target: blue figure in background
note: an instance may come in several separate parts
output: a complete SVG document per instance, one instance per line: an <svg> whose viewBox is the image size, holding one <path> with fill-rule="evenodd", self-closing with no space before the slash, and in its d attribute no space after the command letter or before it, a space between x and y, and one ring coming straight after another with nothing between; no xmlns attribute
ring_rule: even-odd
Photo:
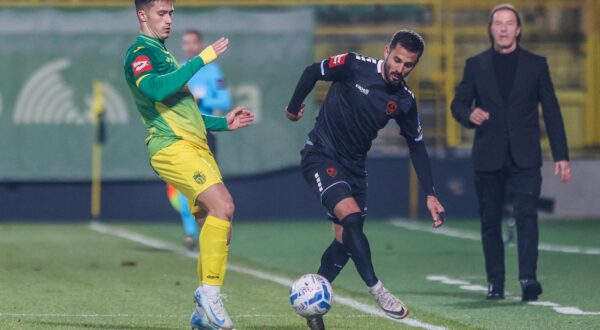
<svg viewBox="0 0 600 330"><path fill-rule="evenodd" d="M218 63L214 62L201 68L188 82L188 87L193 95L197 103L201 113L205 115L211 115L231 108L232 104L230 94L226 86L223 73ZM184 244L190 250L195 249L197 245L198 233L198 225L195 218L191 213L185 196L176 190L173 186L167 185L167 194L171 204L181 217L185 233ZM182 48L187 60L196 56L204 49L203 36L198 30L188 30L184 32L182 39ZM210 150L216 157L216 138L214 132L208 132L207 137Z"/></svg>

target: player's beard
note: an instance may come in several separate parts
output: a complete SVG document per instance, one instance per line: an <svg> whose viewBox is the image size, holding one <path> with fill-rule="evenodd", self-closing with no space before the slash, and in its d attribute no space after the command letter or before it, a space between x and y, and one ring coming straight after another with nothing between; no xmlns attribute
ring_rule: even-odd
<svg viewBox="0 0 600 330"><path fill-rule="evenodd" d="M394 86L398 86L403 80L404 79L404 75L400 74L399 75L400 78L396 81L392 80L391 78L390 65L388 64L389 56L389 54L385 61L383 66L385 79L387 84Z"/></svg>

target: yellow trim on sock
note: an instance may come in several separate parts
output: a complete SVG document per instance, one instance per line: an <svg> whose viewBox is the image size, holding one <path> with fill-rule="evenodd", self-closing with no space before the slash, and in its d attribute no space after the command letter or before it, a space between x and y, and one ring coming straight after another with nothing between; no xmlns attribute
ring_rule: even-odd
<svg viewBox="0 0 600 330"><path fill-rule="evenodd" d="M208 64L213 61L217 58L217 55L212 45L204 49L199 55L199 56L202 60L204 64L204 65Z"/></svg>
<svg viewBox="0 0 600 330"><path fill-rule="evenodd" d="M230 229L231 223L227 220L222 219L212 216L207 216L206 220L205 221L205 225L210 224L211 226L215 226L221 229L228 230Z"/></svg>

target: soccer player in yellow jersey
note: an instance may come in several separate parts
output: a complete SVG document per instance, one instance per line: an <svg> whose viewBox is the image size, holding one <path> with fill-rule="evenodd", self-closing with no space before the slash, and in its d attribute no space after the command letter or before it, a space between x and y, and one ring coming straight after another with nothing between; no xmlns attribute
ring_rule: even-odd
<svg viewBox="0 0 600 330"><path fill-rule="evenodd" d="M193 329L233 329L233 323L224 307L220 292L224 277L231 233L231 222L234 210L233 199L223 183L219 169L207 144L206 130L235 130L249 125L255 119L251 112L242 107L235 108L224 117L202 115L187 85L188 80L203 66L213 61L228 48L228 39L221 38L181 66L167 50L164 43L171 31L174 9L172 0L134 0L140 27L140 34L126 53L124 67L126 79L148 131L146 142L151 166L161 178L187 196L192 213L203 225L199 235L200 251L198 266L200 285L195 293L197 305L190 321Z"/></svg>

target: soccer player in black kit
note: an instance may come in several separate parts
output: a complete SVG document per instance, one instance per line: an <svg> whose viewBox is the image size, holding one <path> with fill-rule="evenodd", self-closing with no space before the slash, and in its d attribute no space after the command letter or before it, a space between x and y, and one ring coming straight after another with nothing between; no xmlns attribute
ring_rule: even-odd
<svg viewBox="0 0 600 330"><path fill-rule="evenodd" d="M384 128L390 119L394 119L400 127L400 133L407 141L412 162L422 187L427 197L427 204L436 228L443 224L444 209L435 195L428 153L425 147L414 94L406 85L405 78L413 70L424 50L424 40L415 31L401 30L394 35L384 51L384 60L378 60L351 53L337 55L308 66L303 72L285 112L289 120L296 121L303 117L304 109L303 101L318 80L333 81L330 89L317 117L316 122L302 151L301 169L306 180L319 197L333 223L335 238L323 254L318 273L333 282L350 257L373 297L388 316L398 319L406 317L409 313L406 305L387 290L376 276L373 268L369 243L363 229L366 213L367 176L365 163L367 154L380 129ZM325 329L322 317L308 319L309 329Z"/></svg>

